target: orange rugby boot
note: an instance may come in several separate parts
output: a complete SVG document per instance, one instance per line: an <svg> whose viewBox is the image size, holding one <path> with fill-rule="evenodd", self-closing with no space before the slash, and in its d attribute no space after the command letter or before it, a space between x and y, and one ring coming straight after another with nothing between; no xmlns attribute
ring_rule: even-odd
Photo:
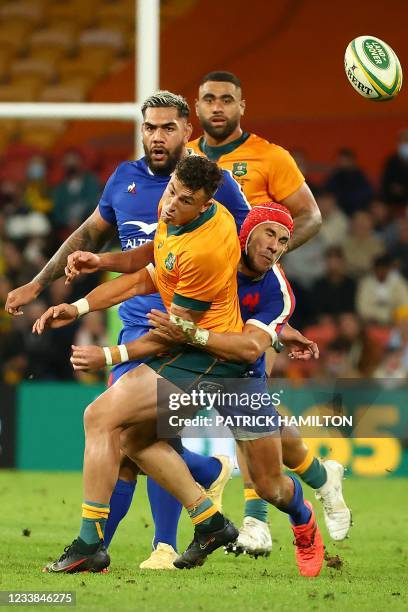
<svg viewBox="0 0 408 612"><path fill-rule="evenodd" d="M311 516L308 523L304 525L291 525L295 536L294 544L296 548L295 553L296 561L301 575L307 577L315 577L319 574L323 564L324 558L324 547L322 537L317 524L313 508L309 501L305 500L305 504L311 511Z"/></svg>

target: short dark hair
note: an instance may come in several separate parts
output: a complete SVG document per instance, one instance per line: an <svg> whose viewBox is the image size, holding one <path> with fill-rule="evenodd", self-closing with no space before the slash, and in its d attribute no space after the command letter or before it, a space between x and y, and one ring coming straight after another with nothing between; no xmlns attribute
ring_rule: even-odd
<svg viewBox="0 0 408 612"><path fill-rule="evenodd" d="M175 171L175 176L189 189L194 192L203 189L210 199L219 187L223 177L222 171L215 162L213 162L204 157L197 155L190 155L182 158L177 164Z"/></svg>
<svg viewBox="0 0 408 612"><path fill-rule="evenodd" d="M228 82L233 84L238 88L242 89L241 82L239 78L234 74L230 72L226 71L213 71L208 73L202 78L200 82L200 86L209 81L222 82Z"/></svg>
<svg viewBox="0 0 408 612"><path fill-rule="evenodd" d="M159 90L143 101L141 109L142 114L144 118L147 108L176 108L179 116L188 119L190 115L190 108L185 98L180 95L164 90Z"/></svg>

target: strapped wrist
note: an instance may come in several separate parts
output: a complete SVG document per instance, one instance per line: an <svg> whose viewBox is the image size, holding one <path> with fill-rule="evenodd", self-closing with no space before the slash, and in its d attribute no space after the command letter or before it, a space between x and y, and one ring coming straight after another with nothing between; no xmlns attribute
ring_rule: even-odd
<svg viewBox="0 0 408 612"><path fill-rule="evenodd" d="M72 303L71 305L76 307L78 312L78 318L90 312L90 306L88 301L86 298L82 298Z"/></svg>

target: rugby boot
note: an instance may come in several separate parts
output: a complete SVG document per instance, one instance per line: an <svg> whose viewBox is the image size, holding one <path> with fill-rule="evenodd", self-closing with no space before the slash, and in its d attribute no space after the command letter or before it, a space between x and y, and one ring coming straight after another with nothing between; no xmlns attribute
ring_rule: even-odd
<svg viewBox="0 0 408 612"><path fill-rule="evenodd" d="M208 555L215 551L215 550L236 540L239 534L238 530L232 522L225 518L223 528L218 530L204 533L200 533L195 529L193 540L187 548L185 552L180 555L174 562L175 567L179 569L189 569L203 565Z"/></svg>
<svg viewBox="0 0 408 612"><path fill-rule="evenodd" d="M327 482L315 491L316 498L322 502L325 522L330 536L333 540L339 541L343 540L347 537L351 524L351 512L344 500L342 489L342 482L344 475L344 469L341 464L333 460L328 460L323 463L327 473Z"/></svg>
<svg viewBox="0 0 408 612"><path fill-rule="evenodd" d="M232 553L237 556L240 554L248 554L256 558L260 556L268 557L272 549L272 539L268 524L255 518L250 516L246 516L243 521L243 525L239 530L239 535L236 541L225 547L226 553Z"/></svg>
<svg viewBox="0 0 408 612"><path fill-rule="evenodd" d="M295 556L299 571L302 576L309 577L315 577L319 574L323 564L324 558L324 547L322 537L318 527L312 505L305 499L305 505L311 510L311 515L307 524L303 525L292 525L292 529L294 533L295 537L294 543L295 547Z"/></svg>
<svg viewBox="0 0 408 612"><path fill-rule="evenodd" d="M142 562L139 566L140 569L169 570L175 570L175 567L173 563L177 558L178 554L171 545L164 543L159 542L156 547L152 552L149 558Z"/></svg>
<svg viewBox="0 0 408 612"><path fill-rule="evenodd" d="M54 573L75 573L82 572L103 573L110 564L110 557L104 545L103 541L101 541L96 551L91 554L86 554L82 552L79 546L78 540L74 540L71 545L65 547L64 552L60 558L48 564L43 570L43 572Z"/></svg>

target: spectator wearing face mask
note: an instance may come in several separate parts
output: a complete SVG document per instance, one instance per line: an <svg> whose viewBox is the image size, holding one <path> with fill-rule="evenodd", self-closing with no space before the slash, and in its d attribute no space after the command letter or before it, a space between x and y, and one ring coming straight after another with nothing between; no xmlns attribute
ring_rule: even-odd
<svg viewBox="0 0 408 612"><path fill-rule="evenodd" d="M386 160L382 177L382 194L385 201L389 204L403 206L408 205L408 129L403 129L400 134L397 151Z"/></svg>
<svg viewBox="0 0 408 612"><path fill-rule="evenodd" d="M100 193L100 185L95 175L85 169L83 159L80 153L74 150L70 150L65 153L62 162L64 173L64 178L56 187L54 193L54 206L52 218L54 224L58 229L63 230L70 234L75 229L91 214L97 205Z"/></svg>
<svg viewBox="0 0 408 612"><path fill-rule="evenodd" d="M31 210L42 213L48 214L52 208L52 200L50 196L47 180L47 161L45 157L41 155L33 155L28 162L26 170L26 181L24 195L24 201Z"/></svg>
<svg viewBox="0 0 408 612"><path fill-rule="evenodd" d="M50 225L49 221L45 215L39 212L31 210L27 205L24 199L22 191L22 187L19 183L9 180L4 180L0 185L0 212L4 213L5 225L5 234L9 239L21 242L33 237L44 237L50 232Z"/></svg>

